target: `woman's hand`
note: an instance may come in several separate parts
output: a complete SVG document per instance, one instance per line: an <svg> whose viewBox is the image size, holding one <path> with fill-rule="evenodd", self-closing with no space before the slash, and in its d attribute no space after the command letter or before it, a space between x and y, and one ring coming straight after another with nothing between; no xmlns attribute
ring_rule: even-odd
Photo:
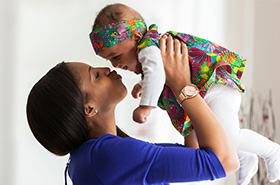
<svg viewBox="0 0 280 185"><path fill-rule="evenodd" d="M228 175L232 173L238 169L239 165L238 157L232 144L228 138L226 134L224 129L217 118L199 94L193 98L188 99L182 103L182 107L190 118L194 127L200 148L209 148L214 151L217 156L221 162L227 174ZM190 69L188 59L188 51L186 45L175 39L174 40L170 37L163 37L160 41L160 48L163 60L166 76L166 83L177 97L182 89L186 85L191 84L190 76Z"/></svg>
<svg viewBox="0 0 280 185"><path fill-rule="evenodd" d="M166 75L166 83L171 89L176 96L178 95L182 88L186 85L191 84L191 78L189 62L188 57L188 51L187 46L183 43L181 43L178 39L174 39L170 36L163 36L163 37L160 41L160 48L163 61Z"/></svg>

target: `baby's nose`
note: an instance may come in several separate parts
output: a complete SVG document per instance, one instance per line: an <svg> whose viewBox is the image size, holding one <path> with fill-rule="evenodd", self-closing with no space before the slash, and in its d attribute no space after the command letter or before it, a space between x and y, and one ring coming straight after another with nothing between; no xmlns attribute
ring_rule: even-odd
<svg viewBox="0 0 280 185"><path fill-rule="evenodd" d="M118 68L122 68L124 66L121 64L117 64L116 68L117 67Z"/></svg>
<svg viewBox="0 0 280 185"><path fill-rule="evenodd" d="M118 64L114 63L112 63L113 67L116 67L114 68L118 67Z"/></svg>
<svg viewBox="0 0 280 185"><path fill-rule="evenodd" d="M116 68L118 68L119 63L115 61L111 61L112 66Z"/></svg>

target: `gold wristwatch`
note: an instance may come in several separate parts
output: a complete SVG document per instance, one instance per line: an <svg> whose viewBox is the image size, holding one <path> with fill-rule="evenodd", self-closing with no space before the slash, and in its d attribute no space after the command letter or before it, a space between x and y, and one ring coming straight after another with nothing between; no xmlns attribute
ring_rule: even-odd
<svg viewBox="0 0 280 185"><path fill-rule="evenodd" d="M193 98L199 93L199 90L197 86L193 84L192 84L185 86L181 91L181 92L178 97L177 102L181 105L185 100Z"/></svg>

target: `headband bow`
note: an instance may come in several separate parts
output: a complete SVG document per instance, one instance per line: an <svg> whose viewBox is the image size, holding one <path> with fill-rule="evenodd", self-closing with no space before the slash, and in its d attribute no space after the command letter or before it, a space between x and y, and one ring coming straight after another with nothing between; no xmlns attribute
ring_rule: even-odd
<svg viewBox="0 0 280 185"><path fill-rule="evenodd" d="M90 33L90 39L93 47L97 55L100 51L101 51L112 46L117 44L138 33L140 33L144 30L146 30L146 25L144 21L139 19L135 19L133 20L123 20L109 24L94 30Z"/></svg>

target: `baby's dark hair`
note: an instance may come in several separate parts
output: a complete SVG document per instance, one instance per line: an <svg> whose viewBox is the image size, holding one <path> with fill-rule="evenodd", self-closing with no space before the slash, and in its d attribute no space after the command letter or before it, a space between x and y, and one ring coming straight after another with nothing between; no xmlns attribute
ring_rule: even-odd
<svg viewBox="0 0 280 185"><path fill-rule="evenodd" d="M111 4L106 6L98 13L96 17L93 25L92 30L94 30L101 27L111 23L123 20L139 19L143 20L142 16L135 10L123 4L119 3L114 3L116 4Z"/></svg>

